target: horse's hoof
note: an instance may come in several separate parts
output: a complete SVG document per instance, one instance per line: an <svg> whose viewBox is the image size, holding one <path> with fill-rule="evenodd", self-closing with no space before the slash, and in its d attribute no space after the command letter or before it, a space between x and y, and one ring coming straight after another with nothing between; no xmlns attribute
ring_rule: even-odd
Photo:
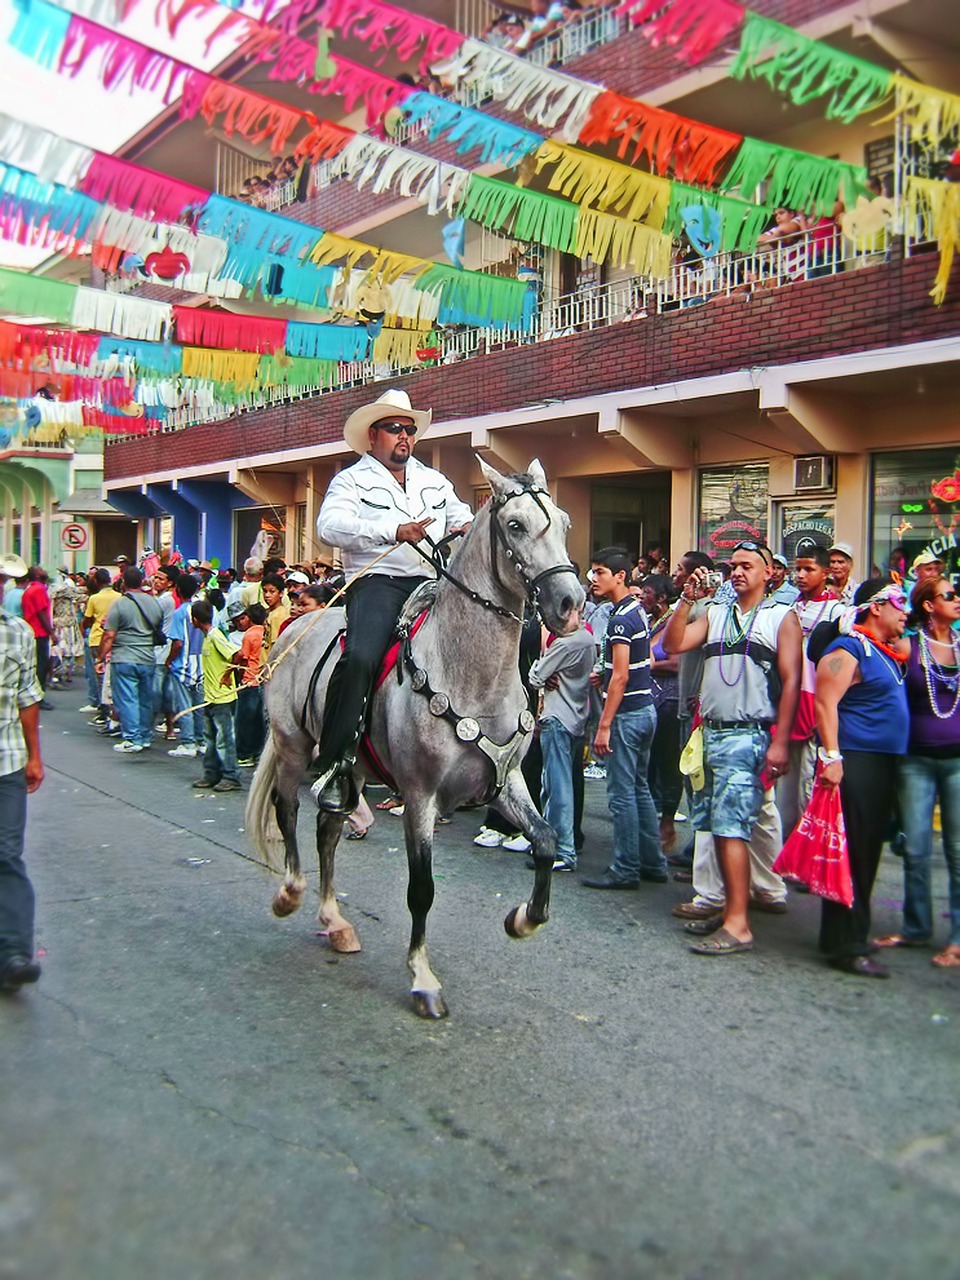
<svg viewBox="0 0 960 1280"><path fill-rule="evenodd" d="M411 991L411 997L414 1010L417 1015L422 1018L438 1020L449 1016L449 1011L441 992L437 991Z"/></svg>
<svg viewBox="0 0 960 1280"><path fill-rule="evenodd" d="M275 916L283 918L295 913L300 907L302 900L302 892L295 892L285 885L275 894L272 904L272 909Z"/></svg>
<svg viewBox="0 0 960 1280"><path fill-rule="evenodd" d="M509 912L504 921L504 928L509 937L519 940L532 936L542 925L530 920L527 911L527 904L523 903Z"/></svg>
<svg viewBox="0 0 960 1280"><path fill-rule="evenodd" d="M331 949L342 954L359 953L362 948L353 926L348 926L342 929L328 933L328 938Z"/></svg>

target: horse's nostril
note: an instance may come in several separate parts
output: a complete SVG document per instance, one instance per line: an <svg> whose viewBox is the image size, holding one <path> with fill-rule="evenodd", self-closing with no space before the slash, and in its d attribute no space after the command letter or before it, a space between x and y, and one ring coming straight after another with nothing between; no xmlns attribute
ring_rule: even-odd
<svg viewBox="0 0 960 1280"><path fill-rule="evenodd" d="M561 602L561 614L564 618L568 617L574 607L574 602L570 596L564 596Z"/></svg>

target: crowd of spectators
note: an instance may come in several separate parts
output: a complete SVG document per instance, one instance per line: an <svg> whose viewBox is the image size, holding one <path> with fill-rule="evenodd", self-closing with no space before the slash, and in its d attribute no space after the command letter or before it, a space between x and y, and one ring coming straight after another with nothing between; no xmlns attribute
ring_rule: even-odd
<svg viewBox="0 0 960 1280"><path fill-rule="evenodd" d="M616 7L607 3L592 4L587 0L532 0L531 14L504 13L495 18L480 36L484 42L506 52L528 57L533 50L558 36L574 36L574 46L569 52L575 57L586 50L576 38L577 33L588 16L599 11L612 10ZM561 40L557 61L566 61L563 46L565 42ZM611 14L611 21L615 24L617 19Z"/></svg>

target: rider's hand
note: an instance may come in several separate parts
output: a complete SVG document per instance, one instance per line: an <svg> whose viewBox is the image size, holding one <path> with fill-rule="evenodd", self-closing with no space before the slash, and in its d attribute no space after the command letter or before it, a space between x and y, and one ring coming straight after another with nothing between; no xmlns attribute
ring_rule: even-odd
<svg viewBox="0 0 960 1280"><path fill-rule="evenodd" d="M425 537L427 526L434 522L433 517L418 521L412 521L398 526L396 533L396 542L417 543Z"/></svg>

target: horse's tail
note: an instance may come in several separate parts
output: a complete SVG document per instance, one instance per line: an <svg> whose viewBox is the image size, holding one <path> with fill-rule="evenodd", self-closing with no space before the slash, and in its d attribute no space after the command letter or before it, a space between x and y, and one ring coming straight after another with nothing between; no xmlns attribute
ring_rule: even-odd
<svg viewBox="0 0 960 1280"><path fill-rule="evenodd" d="M274 796L279 770L278 756L272 740L272 734L268 734L258 765L251 782L245 813L245 827L250 841L272 870L279 872L284 871L284 846L274 807Z"/></svg>

